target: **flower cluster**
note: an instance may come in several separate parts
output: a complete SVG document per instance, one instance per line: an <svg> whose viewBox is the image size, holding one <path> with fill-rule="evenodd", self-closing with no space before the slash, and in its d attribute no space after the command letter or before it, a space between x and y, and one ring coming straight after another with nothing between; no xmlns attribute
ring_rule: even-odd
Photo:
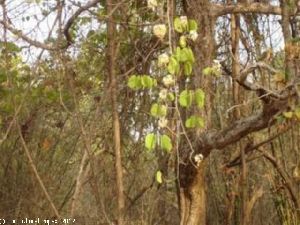
<svg viewBox="0 0 300 225"><path fill-rule="evenodd" d="M197 153L194 157L194 160L196 164L197 167L199 167L204 158L204 157L200 152L198 155Z"/></svg>
<svg viewBox="0 0 300 225"><path fill-rule="evenodd" d="M156 24L158 25L154 25L153 28L153 32L155 36L162 40L165 36L167 32L167 28L165 24Z"/></svg>
<svg viewBox="0 0 300 225"><path fill-rule="evenodd" d="M154 11L158 5L158 4L157 0L148 0L147 3L148 8L149 8Z"/></svg>

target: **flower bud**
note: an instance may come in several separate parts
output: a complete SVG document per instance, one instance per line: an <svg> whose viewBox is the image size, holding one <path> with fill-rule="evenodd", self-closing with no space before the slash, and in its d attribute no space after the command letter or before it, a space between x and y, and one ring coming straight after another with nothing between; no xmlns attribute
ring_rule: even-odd
<svg viewBox="0 0 300 225"><path fill-rule="evenodd" d="M167 30L166 25L164 24L157 24L159 25L154 25L153 30L154 35L158 37L159 39L163 39L165 37Z"/></svg>
<svg viewBox="0 0 300 225"><path fill-rule="evenodd" d="M166 89L162 89L159 93L159 97L161 100L165 100L167 98L168 90Z"/></svg>
<svg viewBox="0 0 300 225"><path fill-rule="evenodd" d="M158 5L157 0L148 0L147 3L148 8L149 8L154 11L155 9Z"/></svg>
<svg viewBox="0 0 300 225"><path fill-rule="evenodd" d="M197 37L198 39L198 35L197 31L193 30L192 29L189 33L189 37L192 41L196 41Z"/></svg>
<svg viewBox="0 0 300 225"><path fill-rule="evenodd" d="M181 16L180 19L181 24L183 27L187 27L188 25L188 20L187 16Z"/></svg>
<svg viewBox="0 0 300 225"><path fill-rule="evenodd" d="M165 86L168 87L172 86L176 83L175 82L173 75L172 75L168 74L170 75L165 76L162 81Z"/></svg>
<svg viewBox="0 0 300 225"><path fill-rule="evenodd" d="M160 118L158 122L158 126L161 128L165 128L167 126L168 120L164 117L162 118Z"/></svg>
<svg viewBox="0 0 300 225"><path fill-rule="evenodd" d="M167 53L164 53L158 56L158 66L161 67L167 65L169 62L169 57Z"/></svg>

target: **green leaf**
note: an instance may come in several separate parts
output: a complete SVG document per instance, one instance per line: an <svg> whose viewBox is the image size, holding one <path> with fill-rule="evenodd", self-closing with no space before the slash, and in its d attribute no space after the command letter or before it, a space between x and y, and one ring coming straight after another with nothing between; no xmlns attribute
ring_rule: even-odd
<svg viewBox="0 0 300 225"><path fill-rule="evenodd" d="M213 69L211 67L207 67L203 69L202 73L205 75L211 75L213 73Z"/></svg>
<svg viewBox="0 0 300 225"><path fill-rule="evenodd" d="M290 112L283 112L284 117L289 118L287 119L291 119L293 115L293 112L289 111Z"/></svg>
<svg viewBox="0 0 300 225"><path fill-rule="evenodd" d="M183 27L182 26L181 21L179 17L176 17L174 20L174 28L176 32L181 33L184 31Z"/></svg>
<svg viewBox="0 0 300 225"><path fill-rule="evenodd" d="M196 21L192 19L190 20L188 20L189 31L195 30L196 32L198 30L198 26Z"/></svg>
<svg viewBox="0 0 300 225"><path fill-rule="evenodd" d="M179 43L180 47L185 48L187 45L186 37L183 35L181 37L180 35Z"/></svg>
<svg viewBox="0 0 300 225"><path fill-rule="evenodd" d="M5 42L7 43L3 42L0 42L0 46L1 48L5 48L7 50L5 51L12 52L20 52L21 50L17 45L12 42Z"/></svg>
<svg viewBox="0 0 300 225"><path fill-rule="evenodd" d="M162 172L161 171L157 171L156 174L156 180L160 185L163 181L162 180Z"/></svg>
<svg viewBox="0 0 300 225"><path fill-rule="evenodd" d="M188 59L188 52L187 48L184 48L180 50L178 54L176 54L178 57L178 61L181 62L186 62ZM178 49L177 47L176 51Z"/></svg>
<svg viewBox="0 0 300 225"><path fill-rule="evenodd" d="M193 116L190 117L186 120L185 125L188 128L194 128L198 127L199 128L203 128L205 125L205 123L202 117L198 117L193 115Z"/></svg>
<svg viewBox="0 0 300 225"><path fill-rule="evenodd" d="M193 97L193 91L189 90L185 90L181 92L179 96L179 104L183 107L190 107L192 103Z"/></svg>
<svg viewBox="0 0 300 225"><path fill-rule="evenodd" d="M194 53L193 52L191 48L186 48L185 52L186 50L187 60L190 61L192 63L196 62L195 61Z"/></svg>
<svg viewBox="0 0 300 225"><path fill-rule="evenodd" d="M296 108L294 113L297 119L300 120L300 108L298 107Z"/></svg>
<svg viewBox="0 0 300 225"><path fill-rule="evenodd" d="M166 135L162 135L160 139L161 144L161 148L169 152L171 151L173 146L172 147L172 143L170 137Z"/></svg>
<svg viewBox="0 0 300 225"><path fill-rule="evenodd" d="M149 76L145 75L144 75L142 76L141 77L141 82L143 87L146 88L152 88L154 84L153 80L154 79Z"/></svg>
<svg viewBox="0 0 300 225"><path fill-rule="evenodd" d="M168 93L167 98L169 99L167 100L174 101L175 99L175 97L173 93Z"/></svg>
<svg viewBox="0 0 300 225"><path fill-rule="evenodd" d="M155 103L153 104L152 104L150 112L151 115L155 117L163 117L167 115L167 107L164 105L162 105Z"/></svg>
<svg viewBox="0 0 300 225"><path fill-rule="evenodd" d="M145 146L148 150L152 150L154 149L156 145L157 139L156 135L152 133L148 134L147 133L145 140Z"/></svg>
<svg viewBox="0 0 300 225"><path fill-rule="evenodd" d="M170 59L167 69L169 73L173 75L179 72L180 67L178 62L174 56L170 57Z"/></svg>
<svg viewBox="0 0 300 225"><path fill-rule="evenodd" d="M187 61L184 63L184 69L183 67L184 71L184 74L187 76L191 75L193 69L192 66L191 62Z"/></svg>
<svg viewBox="0 0 300 225"><path fill-rule="evenodd" d="M135 75L132 75L128 80L128 84L127 82L128 87L134 90L138 90L138 89L142 88L142 85L140 77Z"/></svg>
<svg viewBox="0 0 300 225"><path fill-rule="evenodd" d="M204 107L205 99L205 94L203 90L201 89L197 89L195 92L195 100L197 105L200 109Z"/></svg>

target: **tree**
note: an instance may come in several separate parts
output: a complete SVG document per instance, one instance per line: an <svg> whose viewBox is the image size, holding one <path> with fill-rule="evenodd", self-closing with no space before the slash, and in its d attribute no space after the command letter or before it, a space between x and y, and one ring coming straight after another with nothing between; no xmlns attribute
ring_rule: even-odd
<svg viewBox="0 0 300 225"><path fill-rule="evenodd" d="M227 163L224 170L231 176L234 166L240 166L238 194L228 192L228 206L227 223L250 224L254 205L264 194L264 184L250 191L251 161L253 154L268 161L282 181L274 182L274 186L282 184L285 191L284 198L290 206L294 221L300 221L298 181L289 175L290 166L282 163L276 152L283 149L280 137L291 130L298 129L299 111L298 101L299 45L298 29L299 3L291 0L272 1L211 1L207 0L159 1L108 1L92 0L87 2L59 1L55 3L43 1L27 1L21 8L34 6L40 8L41 16L30 16L23 12L23 20L41 23L52 13L56 15L46 40L38 40L20 29L13 19L16 12L10 9L17 3L2 1L2 24L4 37L1 41L1 72L1 84L4 96L1 104L9 108L1 115L4 122L2 144L13 150L13 142L25 151L31 170L52 209L51 214L58 218L69 213L75 217L85 203L95 201L95 213L99 222L105 215L105 222L111 222L115 217L119 224L126 224L126 219L137 218L139 213L128 213L136 206L140 206L139 200L152 189L156 180L158 200L157 216L148 223L171 224L176 219L168 216L167 194L170 189L175 197L174 183L176 183L179 212L181 225L209 224L210 194L208 187L212 181L207 175L214 154L224 157L238 152L233 160L223 160ZM68 187L60 191L59 195L47 189L47 176L42 172L48 170L55 176L72 175L65 181ZM20 46L28 44L37 51L41 49L36 61L29 66L23 62ZM11 153L7 158L12 169L3 173L18 177L19 171L13 166ZM107 196L113 197L117 196L111 213L107 213ZM274 46L274 40L281 36L283 49ZM48 122L57 125L50 127L42 121L48 114L52 115ZM50 158L66 169L57 172ZM46 166L38 165L40 155L50 163ZM294 172L298 170L299 161L292 158ZM283 32L272 35L275 26L279 26ZM234 210L239 210L239 218L233 218ZM271 154L262 148L268 145L272 149ZM59 153L47 154L49 149L55 149ZM292 149L297 149L295 141L291 142ZM275 147L274 140L279 140L280 146ZM19 165L23 165L22 157L18 157ZM28 176L28 171L24 170L21 176ZM108 172L111 167L116 171L112 174ZM56 124L58 115L62 118ZM146 171L146 176L138 170ZM13 44L14 37L19 41ZM226 180L235 179L224 176ZM132 185L137 179L138 185ZM31 185L23 181L24 186ZM54 184L54 190L60 185ZM90 190L85 186L90 183ZM44 51L48 56L43 58ZM104 158L98 156L105 153ZM288 137L284 136L287 144Z"/></svg>

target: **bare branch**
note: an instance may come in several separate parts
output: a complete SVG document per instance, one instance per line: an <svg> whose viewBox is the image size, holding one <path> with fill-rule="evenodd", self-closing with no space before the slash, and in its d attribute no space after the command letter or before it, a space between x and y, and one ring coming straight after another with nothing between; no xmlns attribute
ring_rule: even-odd
<svg viewBox="0 0 300 225"><path fill-rule="evenodd" d="M282 13L282 9L278 6L273 6L269 4L259 3L254 2L256 3L246 4L240 4L242 3L226 5L219 4L215 4L212 11L215 16L222 16L227 14L244 13L257 13L268 14L281 15Z"/></svg>
<svg viewBox="0 0 300 225"><path fill-rule="evenodd" d="M281 99L272 99L268 104L264 104L263 110L260 113L238 120L228 127L218 132L214 131L204 133L198 138L197 143L196 150L195 154L201 153L207 155L209 154L212 149L223 149L227 146L239 140L249 134L263 129L274 124L276 121L275 116L287 110L289 106L289 102L288 99L298 97L294 88L287 87L282 95Z"/></svg>
<svg viewBox="0 0 300 225"><path fill-rule="evenodd" d="M64 27L63 32L66 38L68 46L69 45L73 43L73 42L72 38L69 32L69 30L76 19L78 18L80 14L89 9L96 6L99 2L100 4L100 0L91 0L93 1L89 1L86 5L79 7L77 11L69 18L65 26Z"/></svg>

